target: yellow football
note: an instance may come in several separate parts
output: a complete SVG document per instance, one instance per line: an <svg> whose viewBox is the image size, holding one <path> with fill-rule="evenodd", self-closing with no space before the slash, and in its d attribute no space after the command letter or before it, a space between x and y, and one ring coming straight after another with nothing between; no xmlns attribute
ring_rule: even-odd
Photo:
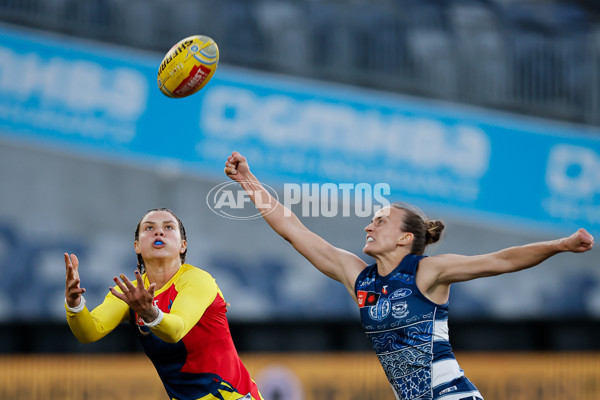
<svg viewBox="0 0 600 400"><path fill-rule="evenodd" d="M169 97L176 98L181 98L194 94L206 85L210 80L214 74L217 68L219 57L219 52L218 47L214 40L209 37L201 35L194 35L181 40L170 49L163 59L158 69L157 82L158 86L162 93Z"/></svg>

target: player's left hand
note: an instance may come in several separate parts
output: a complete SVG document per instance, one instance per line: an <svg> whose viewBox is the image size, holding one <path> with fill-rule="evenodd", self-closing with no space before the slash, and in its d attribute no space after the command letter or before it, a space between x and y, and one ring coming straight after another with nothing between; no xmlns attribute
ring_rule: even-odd
<svg viewBox="0 0 600 400"><path fill-rule="evenodd" d="M141 275L139 271L135 271L137 285L135 285L123 274L120 275L121 281L116 277L113 278L117 286L121 289L122 294L113 287L110 288L111 293L116 297L128 304L137 314L140 317L146 322L151 322L158 316L158 312L154 306L153 302L156 284L154 283L150 284L147 290L145 289Z"/></svg>
<svg viewBox="0 0 600 400"><path fill-rule="evenodd" d="M585 252L593 248L594 240L593 236L583 228L581 228L570 236L564 239L563 242L567 249L567 251L578 253Z"/></svg>

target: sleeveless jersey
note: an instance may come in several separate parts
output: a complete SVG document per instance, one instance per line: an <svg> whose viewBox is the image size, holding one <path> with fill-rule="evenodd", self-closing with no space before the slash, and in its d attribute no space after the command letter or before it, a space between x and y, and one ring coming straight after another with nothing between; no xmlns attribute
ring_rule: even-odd
<svg viewBox="0 0 600 400"><path fill-rule="evenodd" d="M477 399L482 397L476 388L464 375L456 360L449 343L448 328L448 303L441 305L436 304L427 299L418 289L415 281L416 271L420 260L426 256L408 254L390 274L383 276L378 275L376 264L369 265L358 276L355 287L364 332L370 340L389 381L398 400L426 400L441 399L448 400Z"/></svg>

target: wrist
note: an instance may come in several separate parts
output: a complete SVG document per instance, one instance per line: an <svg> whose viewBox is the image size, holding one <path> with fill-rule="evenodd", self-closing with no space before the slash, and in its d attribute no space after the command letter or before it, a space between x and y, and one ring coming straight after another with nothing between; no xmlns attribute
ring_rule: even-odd
<svg viewBox="0 0 600 400"><path fill-rule="evenodd" d="M153 319L151 315L148 319L152 319L148 322L147 319L143 317L142 318L144 325L150 328L157 326L162 320L164 315L164 313L157 306L152 307L156 310L156 315Z"/></svg>
<svg viewBox="0 0 600 400"><path fill-rule="evenodd" d="M565 238L563 238L558 240L556 246L557 252L565 252L570 251L569 244L569 237Z"/></svg>
<svg viewBox="0 0 600 400"><path fill-rule="evenodd" d="M65 296L65 305L68 310L74 313L78 313L83 310L84 306L85 308L86 301L84 297L82 296L79 297L80 301L78 305L74 307L69 306L68 302L67 304L67 299Z"/></svg>

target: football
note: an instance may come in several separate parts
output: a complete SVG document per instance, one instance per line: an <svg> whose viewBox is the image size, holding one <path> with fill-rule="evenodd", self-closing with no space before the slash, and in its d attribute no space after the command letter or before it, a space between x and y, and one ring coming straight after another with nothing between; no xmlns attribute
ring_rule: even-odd
<svg viewBox="0 0 600 400"><path fill-rule="evenodd" d="M214 40L209 37L201 35L194 35L181 40L172 47L167 53L163 59L158 69L157 82L160 91L165 95L172 98L180 98L189 96L195 93L204 87L210 80L214 74L217 68L219 57L219 52L218 47Z"/></svg>

